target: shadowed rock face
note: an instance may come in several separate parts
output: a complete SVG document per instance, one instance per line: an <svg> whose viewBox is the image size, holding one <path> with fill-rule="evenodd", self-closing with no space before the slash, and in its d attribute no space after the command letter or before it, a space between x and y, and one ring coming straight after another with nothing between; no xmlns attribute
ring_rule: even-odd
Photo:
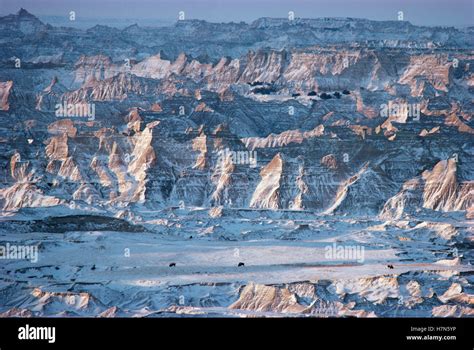
<svg viewBox="0 0 474 350"><path fill-rule="evenodd" d="M9 305L0 298L0 316L30 315L61 315L65 309L75 315L91 315L98 309L103 317L141 314L144 305L160 313L197 313L208 307L222 307L226 315L257 314L324 314L361 317L384 316L399 306L410 316L463 316L472 314L472 279L466 262L472 259L472 219L474 215L474 122L473 117L474 57L471 29L420 27L401 21L372 21L360 19L299 19L293 23L280 19L262 18L250 24L181 21L172 26L159 28L128 27L122 30L100 26L84 30L48 26L23 9L19 13L0 18L0 122L0 242L21 231L26 242L39 242L38 233L52 238L44 243L46 266L32 271L38 285L78 278L102 288L115 280L119 281L108 289L115 302L101 302L92 289L85 294L25 289L14 283L14 300L29 300L23 305ZM327 242L367 247L368 261L330 261L322 253ZM8 269L0 267L0 279L8 280L26 267L14 261ZM78 246L85 250L99 276L85 270ZM123 249L136 242L138 254L123 265ZM64 269L51 271L64 252L73 259ZM183 293L193 304L179 305L175 293ZM102 266L97 251L104 252L110 266ZM64 301L73 296L78 302L65 307ZM134 301L128 311L121 308L130 300ZM171 272L167 258L177 262ZM160 302L147 294L160 293ZM133 287L125 294L121 284ZM143 293L142 286L157 288Z"/></svg>
<svg viewBox="0 0 474 350"><path fill-rule="evenodd" d="M87 215L74 215L70 216L50 217L43 220L34 220L30 222L10 221L7 225L3 225L5 228L12 224L18 232L39 232L62 233L73 231L111 231L134 232L143 232L144 228L138 225L132 225L126 221L119 218L113 218L105 216Z"/></svg>

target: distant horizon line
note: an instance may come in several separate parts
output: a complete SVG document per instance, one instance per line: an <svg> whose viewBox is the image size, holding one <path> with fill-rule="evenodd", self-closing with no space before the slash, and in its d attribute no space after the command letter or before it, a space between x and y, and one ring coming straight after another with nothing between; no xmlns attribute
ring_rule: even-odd
<svg viewBox="0 0 474 350"><path fill-rule="evenodd" d="M163 24L176 24L180 22L186 22L199 21L214 24L245 24L250 25L259 20L268 19L286 21L291 21L285 17L276 17L266 16L258 17L250 21L246 20L215 21L199 18L188 18L180 20L176 16L175 18L161 17L122 17L124 16L115 17L81 16L81 17L89 22L94 21L107 20L114 21L112 20L131 21L137 20L150 21L160 21L164 23L161 25L157 25L157 27L163 26ZM295 15L294 21L301 20L322 20L326 19L347 20L353 20L379 22L404 22L417 27L438 28L436 27L447 28L469 28L474 26L474 24L464 25L442 24L431 25L423 24L415 24L408 20L386 19L374 19L361 17L343 16L302 17L296 17ZM5 14L0 12L0 18L12 15L17 15L22 9L42 21L54 26L56 24L45 22L49 19L59 19L64 18L64 22L72 23L77 21L70 21L68 18L69 12L64 15L50 14L38 15L29 11L24 8L19 8L18 12ZM97 25L102 25L113 28L118 28L113 26L99 23L94 24L91 28ZM134 23L126 26L131 26L135 25L140 26L139 23ZM73 25L72 24L71 28L78 27Z"/></svg>

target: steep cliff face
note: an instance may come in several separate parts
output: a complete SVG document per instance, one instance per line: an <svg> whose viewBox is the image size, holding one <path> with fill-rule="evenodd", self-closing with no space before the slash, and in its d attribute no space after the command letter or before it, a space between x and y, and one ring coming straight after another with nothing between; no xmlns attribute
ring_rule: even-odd
<svg viewBox="0 0 474 350"><path fill-rule="evenodd" d="M289 130L276 135L272 134L264 138L250 137L252 138L245 138L242 140L247 148L254 150L260 148L265 148L284 147L292 143L300 144L306 139L323 136L324 132L324 125L319 125L312 130L308 131L294 130Z"/></svg>
<svg viewBox="0 0 474 350"><path fill-rule="evenodd" d="M239 85L248 91L268 90L273 93L285 95L297 93L306 95L313 91L340 91L345 90L356 91L362 87L371 91L389 88L397 83L408 87L413 97L421 97L427 95L426 89L430 86L434 93L448 92L448 86L453 83L452 62L447 55L428 55L420 54L408 55L400 51L379 52L372 49L356 50L343 50L327 48L307 51L297 50L262 50L252 51L238 58L221 57L215 64L206 63L189 57L182 51L175 60L163 59L160 54L148 57L141 61L124 64L113 64L110 58L102 56L82 56L75 65L75 82L82 85L82 89L101 85L100 81L130 74L134 76L162 80L162 88L170 93L173 85L187 81L191 84L204 84L206 89L222 93L234 85ZM137 88L120 78L114 84L121 83L125 85L121 89L130 89L135 93ZM96 98L105 94L96 92ZM255 87L248 90L248 84ZM140 84L146 84L143 79ZM473 57L466 57L467 61Z"/></svg>
<svg viewBox="0 0 474 350"><path fill-rule="evenodd" d="M373 214L377 212L384 203L384 199L394 192L394 185L389 177L385 175L383 171L377 167L371 167L369 163L365 163L358 172L351 176L343 182L337 191L332 205L324 212L330 214L340 213L362 214Z"/></svg>
<svg viewBox="0 0 474 350"><path fill-rule="evenodd" d="M121 66L113 63L109 57L103 55L91 56L82 55L75 64L74 79L73 84L81 86L87 86L97 81L108 79L116 75L125 70L124 64Z"/></svg>
<svg viewBox="0 0 474 350"><path fill-rule="evenodd" d="M176 60L177 61L172 62L169 60L162 59L160 54L150 57L134 65L131 69L131 73L137 76L146 77L156 79L160 79L167 78L173 74L180 75L182 72L185 67L187 59L186 55L180 54Z"/></svg>
<svg viewBox="0 0 474 350"><path fill-rule="evenodd" d="M99 140L99 147L97 155L92 160L90 164L101 185L108 187L110 192L109 197L111 203L122 203L145 202L145 196L148 170L151 168L156 160L156 154L154 149L151 145L153 140L155 127L159 124L158 120L145 125L143 130L135 132L133 136L129 136L117 135L114 131L105 129L100 130L96 135Z"/></svg>
<svg viewBox="0 0 474 350"><path fill-rule="evenodd" d="M100 81L92 80L86 85L74 91L65 93L62 98L69 103L80 103L96 101L122 101L129 98L133 98L134 95L146 95L158 93L157 84L154 82L149 80L145 80L129 73L119 73L119 74Z"/></svg>
<svg viewBox="0 0 474 350"><path fill-rule="evenodd" d="M13 84L13 81L9 81L5 82L0 82L0 110L4 111L8 111L10 106L9 105L9 100L10 92L12 88Z"/></svg>
<svg viewBox="0 0 474 350"><path fill-rule="evenodd" d="M401 219L404 214L416 210L420 202L419 199L419 190L421 186L419 178L418 179L410 180L403 184L402 190L397 194L389 199L385 204L380 214L380 218L388 220L393 219Z"/></svg>
<svg viewBox="0 0 474 350"><path fill-rule="evenodd" d="M422 91L419 87L421 82L428 82L437 90L447 92L450 81L450 77L449 75L452 62L449 62L447 55L421 55L410 58L410 63L401 76L399 80L400 83L409 85L413 96L422 96Z"/></svg>
<svg viewBox="0 0 474 350"><path fill-rule="evenodd" d="M37 96L36 101L36 109L42 111L52 111L56 112L56 108L58 104L61 104L63 95L67 92L66 87L61 84L56 76L52 78L52 79L49 85L42 90Z"/></svg>
<svg viewBox="0 0 474 350"><path fill-rule="evenodd" d="M229 306L230 309L234 309L265 312L297 313L303 312L306 308L298 303L295 295L285 288L281 289L279 287L251 284L250 284L244 287L239 298L236 302Z"/></svg>
<svg viewBox="0 0 474 350"><path fill-rule="evenodd" d="M42 190L34 184L39 180L29 161L22 161L20 153L14 153L10 160L10 174L13 181L11 185L0 190L0 203L2 210L7 212L11 211L15 211L21 208L48 207L58 205L62 202L60 199L53 196L45 195Z"/></svg>
<svg viewBox="0 0 474 350"><path fill-rule="evenodd" d="M259 208L277 209L281 208L281 184L284 165L284 161L279 153L260 171L261 180L254 192L250 203L250 207Z"/></svg>
<svg viewBox="0 0 474 350"><path fill-rule="evenodd" d="M423 207L436 210L445 211L449 211L454 209L458 190L458 185L456 175L456 169L457 167L455 159L449 159L446 161L441 161L437 164L435 166L432 171L427 170L421 174L424 182L423 201Z"/></svg>
<svg viewBox="0 0 474 350"><path fill-rule="evenodd" d="M34 185L27 183L18 183L6 188L0 189L0 197L2 209L4 211L15 211L21 208L38 208L55 206L63 203L60 199L52 196L44 195L44 193Z"/></svg>
<svg viewBox="0 0 474 350"><path fill-rule="evenodd" d="M158 121L147 124L141 132L137 132L130 140L123 140L131 142L128 154L126 149L114 141L109 149L110 149L108 166L118 181L118 195L112 199L112 201L128 203L129 202L145 202L145 195L148 169L152 166L156 159L155 151L151 145L154 133L153 130L159 123Z"/></svg>
<svg viewBox="0 0 474 350"><path fill-rule="evenodd" d="M245 83L252 82L271 83L279 79L287 63L287 51L272 51L268 52L264 51L259 52L250 52L245 59L246 63L245 68L239 77L239 81Z"/></svg>
<svg viewBox="0 0 474 350"><path fill-rule="evenodd" d="M401 191L396 195L388 200L380 213L380 217L384 219L399 219L406 214L415 214L423 208L439 211L447 212L452 211L471 211L474 201L473 185L471 181L460 183L457 178L457 164L455 159L451 158L437 163L432 170L426 170L418 177L410 180L405 183Z"/></svg>

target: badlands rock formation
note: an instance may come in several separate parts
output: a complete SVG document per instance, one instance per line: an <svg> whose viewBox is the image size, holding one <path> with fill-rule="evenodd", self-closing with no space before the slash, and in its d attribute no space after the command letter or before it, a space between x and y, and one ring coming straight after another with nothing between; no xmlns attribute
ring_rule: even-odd
<svg viewBox="0 0 474 350"><path fill-rule="evenodd" d="M167 313L212 313L216 306L225 314L278 314L319 315L322 308L340 316L394 316L398 312L414 316L472 316L472 257L474 205L474 122L473 118L474 56L471 28L419 27L404 21L376 21L346 18L298 19L291 23L284 19L261 18L251 23L211 23L195 20L178 21L175 25L159 28L133 26L121 29L98 26L85 30L47 25L24 9L0 19L0 138L2 168L0 172L0 242L13 240L42 244L44 265L33 267L14 261L0 267L1 315L143 315ZM333 243L365 247L366 261L361 263L349 257L336 262L324 256L324 247ZM74 279L96 287L62 292L34 289ZM124 262L121 258L123 247L135 246L141 258ZM162 269L170 263L162 257L178 262L172 273ZM30 276L30 290L24 286L23 272ZM75 254L78 246L95 254ZM385 269L388 262L399 266L394 271ZM131 295L120 294L133 284ZM12 236L12 232L24 232L22 237ZM184 305L176 296L183 295Z"/></svg>

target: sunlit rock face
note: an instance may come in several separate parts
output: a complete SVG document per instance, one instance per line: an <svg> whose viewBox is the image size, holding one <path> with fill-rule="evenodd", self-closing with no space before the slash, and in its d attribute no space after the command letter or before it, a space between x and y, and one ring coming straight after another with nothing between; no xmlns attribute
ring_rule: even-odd
<svg viewBox="0 0 474 350"><path fill-rule="evenodd" d="M413 211L422 208L445 212L454 211L465 211L472 210L473 202L474 198L473 193L473 181L458 183L457 172L457 164L454 158L446 161L441 161L435 165L434 169L424 171L419 177L409 180L403 185L403 189L396 195L388 200L381 212L381 218L388 218L392 217L399 219L405 211Z"/></svg>
<svg viewBox="0 0 474 350"><path fill-rule="evenodd" d="M4 111L8 111L9 107L9 98L11 89L13 85L13 81L8 81L6 82L0 82L0 100L1 104L0 106L0 110Z"/></svg>
<svg viewBox="0 0 474 350"><path fill-rule="evenodd" d="M120 29L98 26L85 30L47 26L25 10L0 18L0 142L0 242L14 232L22 232L26 241L38 241L37 233L44 233L44 268L31 272L41 283L26 291L16 284L12 287L14 299L29 301L15 306L0 297L0 316L76 315L145 316L144 312L195 314L220 311L230 316L279 314L368 317L405 315L431 317L472 316L472 257L474 205L474 122L473 118L474 56L471 28L419 27L404 21L373 21L361 19L300 19L290 24L287 19L262 18L250 23L214 23L192 20L161 28L134 26ZM98 298L93 287L81 293L42 290L43 286L74 278L106 289L115 298ZM332 244L365 248L365 259L325 257L325 247ZM138 255L125 263L118 258L132 231ZM65 252L72 252L63 270L50 269ZM91 269L82 269L84 257L72 251L87 251ZM116 279L132 287L126 291L108 283ZM0 266L0 279L10 281L12 277ZM25 268L15 261L8 271ZM127 277L132 266L137 275ZM174 296L184 295L184 305ZM99 269L102 279L92 273ZM167 269L175 261L177 269ZM121 307L131 300L129 309Z"/></svg>

